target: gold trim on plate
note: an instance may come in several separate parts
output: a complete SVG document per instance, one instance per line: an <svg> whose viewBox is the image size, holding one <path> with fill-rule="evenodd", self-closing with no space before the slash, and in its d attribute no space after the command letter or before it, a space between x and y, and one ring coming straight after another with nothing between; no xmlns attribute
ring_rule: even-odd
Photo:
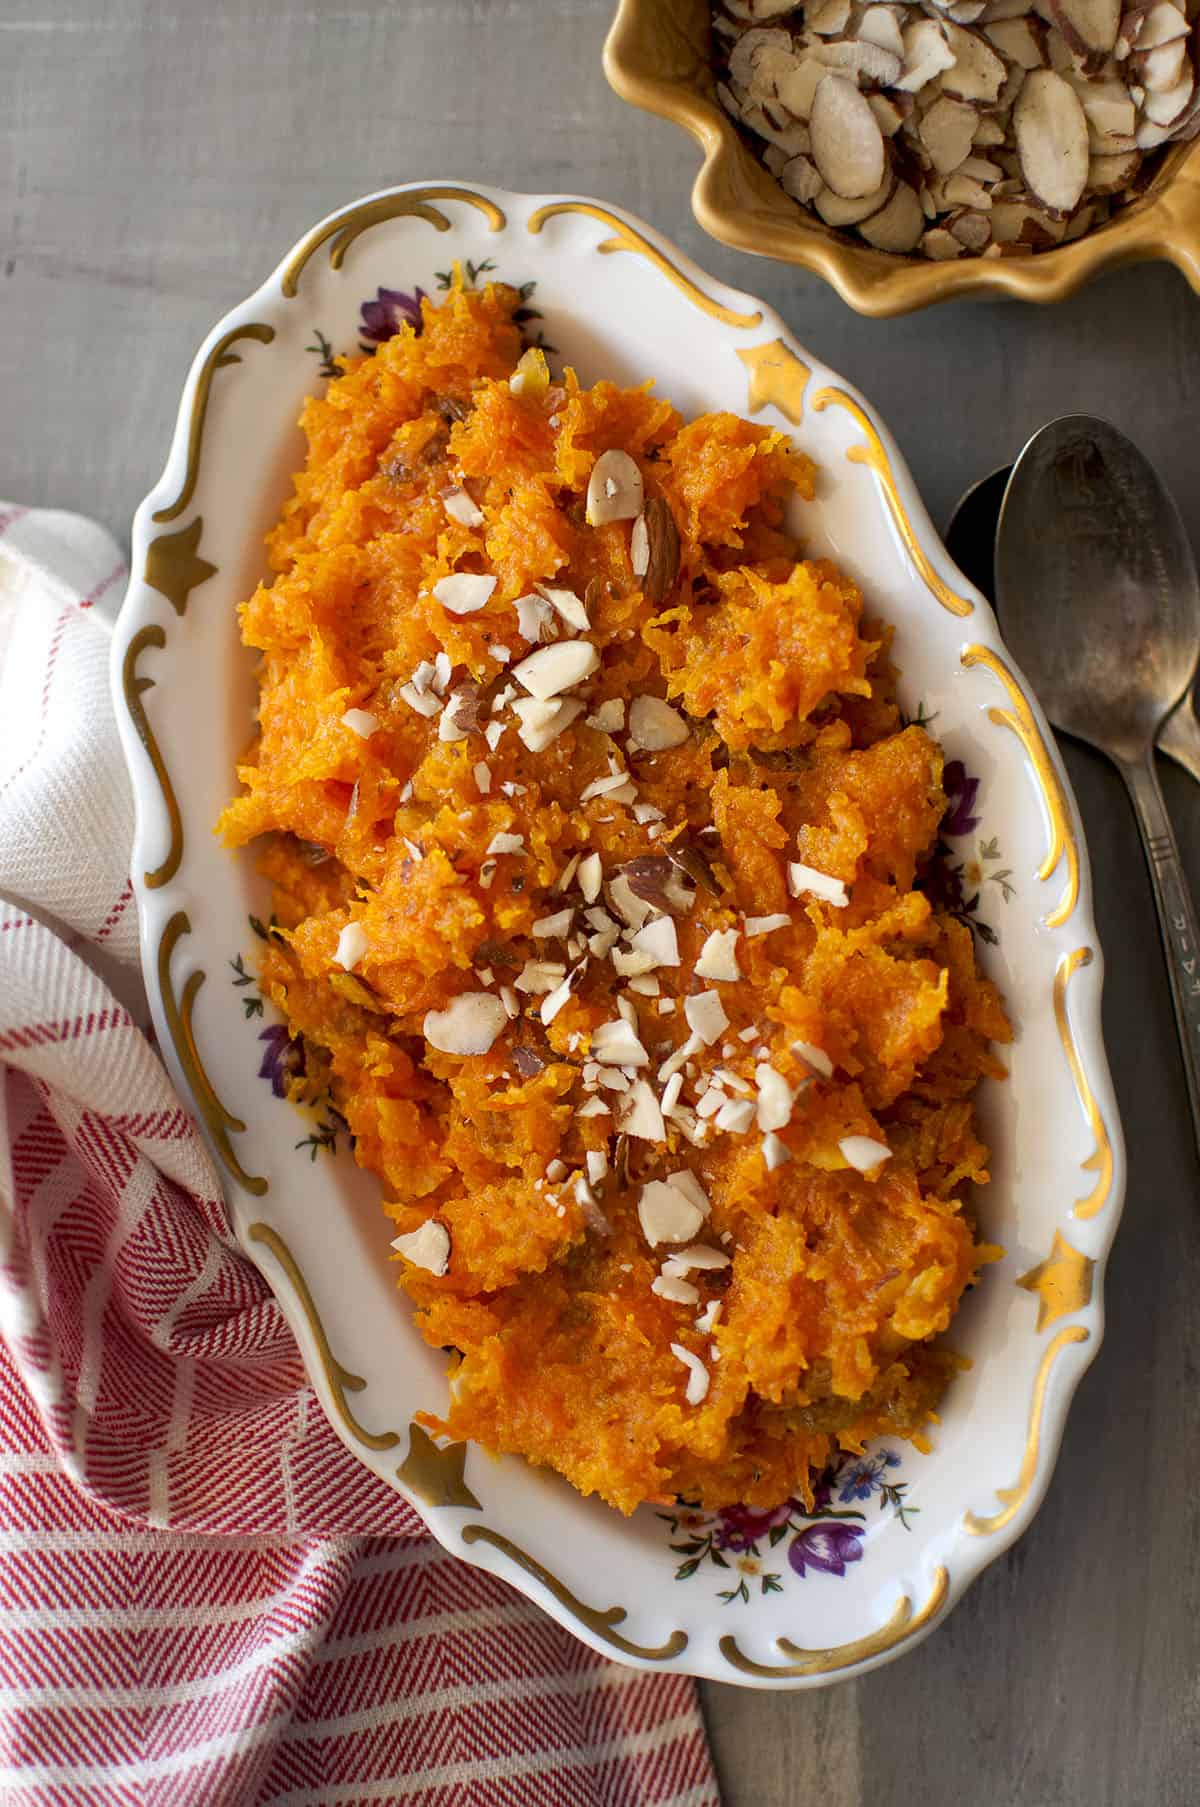
<svg viewBox="0 0 1200 1807"><path fill-rule="evenodd" d="M241 1133L247 1128L243 1121L229 1113L219 1099L205 1071L195 1042L192 1019L196 996L206 976L202 970L195 970L187 978L180 1001L176 1001L170 970L171 956L180 937L191 932L190 920L185 911L177 911L168 920L160 939L157 964L158 984L173 1046L189 1082L197 1109L207 1128L228 1171L249 1192L259 1196L269 1189L265 1177L248 1175L235 1156L230 1141L230 1132Z"/></svg>
<svg viewBox="0 0 1200 1807"><path fill-rule="evenodd" d="M175 874L182 860L183 840L181 813L166 766L140 699L142 693L154 687L155 680L136 673L137 660L147 646L163 648L166 642L165 632L160 626L150 625L141 629L129 642L122 665L122 687L127 710L149 759L161 789L170 827L170 839L167 854L158 869L144 873L143 881L147 889L156 889L166 884Z"/></svg>
<svg viewBox="0 0 1200 1807"><path fill-rule="evenodd" d="M878 479L890 514L911 561L926 586L944 609L958 617L970 616L974 606L969 599L959 596L935 571L905 511L887 453L877 430L864 409L841 389L825 387L813 400L813 410L820 412L830 405L842 407L852 416L865 435L866 443L848 447L846 455L850 462L865 465L873 471Z"/></svg>
<svg viewBox="0 0 1200 1807"><path fill-rule="evenodd" d="M626 1609L616 1606L601 1610L587 1606L535 1558L505 1536L480 1523L465 1526L462 1533L464 1543L486 1542L500 1551L546 1588L563 1608L595 1635L626 1655L649 1661L669 1660L680 1654L689 1642L687 1633L677 1629L661 1646L651 1647L635 1644L613 1629L627 1618Z"/></svg>
<svg viewBox="0 0 1200 1807"><path fill-rule="evenodd" d="M275 337L275 328L261 323L249 323L231 329L220 338L207 355L197 378L191 406L185 480L175 501L155 511L152 517L154 522L163 524L178 518L192 498L198 477L199 456L213 376L216 370L242 360L229 349L239 340L250 339L269 345Z"/></svg>
<svg viewBox="0 0 1200 1807"><path fill-rule="evenodd" d="M166 598L181 618L185 613L191 590L216 574L217 567L196 555L203 528L203 516L197 516L187 527L170 534L159 535L148 543L143 580Z"/></svg>
<svg viewBox="0 0 1200 1807"><path fill-rule="evenodd" d="M1092 962L1093 956L1090 947L1081 947L1064 956L1056 971L1054 985L1054 1006L1057 1028L1081 1106L1096 1142L1094 1153L1081 1163L1083 1171L1097 1174L1096 1182L1089 1194L1073 1206L1072 1216L1080 1221L1094 1218L1108 1201L1113 1182L1114 1160L1111 1141L1104 1119L1086 1076L1071 1028L1067 999L1068 982L1076 971Z"/></svg>
<svg viewBox="0 0 1200 1807"><path fill-rule="evenodd" d="M1045 1349L1036 1376L1030 1410L1025 1450L1017 1480L1011 1487L997 1489L997 1498L1004 1503L1001 1510L989 1516L980 1516L968 1510L963 1519L964 1530L973 1535L990 1535L1008 1524L1023 1504L1033 1484L1039 1458L1044 1401L1050 1373L1060 1353L1070 1345L1083 1343L1089 1340L1090 1332L1080 1325L1069 1325L1060 1330Z"/></svg>
<svg viewBox="0 0 1200 1807"><path fill-rule="evenodd" d="M599 205L588 202L567 201L548 204L538 209L530 216L527 229L532 234L540 234L548 220L559 215L585 215L611 227L614 235L602 241L596 248L601 254L628 251L642 256L664 275L697 307L723 324L748 330L762 323L761 310L749 315L740 314L711 298L652 243L627 222Z"/></svg>
<svg viewBox="0 0 1200 1807"><path fill-rule="evenodd" d="M393 219L412 217L422 219L440 232L450 230L451 221L432 202L454 200L469 203L484 215L492 232L499 231L506 225L506 216L495 202L469 189L452 185L437 185L381 196L374 200L350 206L308 234L301 242L285 267L282 279L282 293L287 299L296 297L300 275L317 250L331 237L330 267L341 269L347 250L362 233L377 225Z"/></svg>
<svg viewBox="0 0 1200 1807"><path fill-rule="evenodd" d="M1008 693L1012 709L988 708L990 721L1010 728L1022 742L1034 768L1050 827L1050 846L1036 876L1043 883L1051 877L1062 860L1066 865L1066 886L1058 905L1042 918L1045 928L1056 928L1066 922L1075 908L1079 893L1079 855L1069 807L1050 753L1022 690L1005 662L995 653L979 644L965 647L960 658L964 668L981 665L995 676Z"/></svg>
<svg viewBox="0 0 1200 1807"><path fill-rule="evenodd" d="M396 1471L397 1478L430 1508L461 1507L483 1510L482 1504L467 1485L465 1479L466 1443L455 1443L441 1447L415 1419L410 1426L408 1455Z"/></svg>
<svg viewBox="0 0 1200 1807"><path fill-rule="evenodd" d="M1091 1301L1095 1261L1077 1250L1056 1230L1049 1256L1016 1280L1019 1287L1038 1295L1038 1313L1036 1329L1039 1334L1060 1319L1083 1309Z"/></svg>
<svg viewBox="0 0 1200 1807"><path fill-rule="evenodd" d="M911 1637L926 1626L942 1607L948 1594L948 1571L940 1565L936 1570L930 1595L921 1608L914 1613L911 1597L902 1595L887 1623L874 1632L842 1645L823 1649L807 1649L786 1638L777 1639L777 1647L787 1660L779 1664L758 1662L743 1655L733 1634L728 1634L720 1640L720 1652L732 1666L745 1674L770 1678L811 1677L834 1673L879 1655Z"/></svg>
<svg viewBox="0 0 1200 1807"><path fill-rule="evenodd" d="M749 370L748 409L751 415L772 404L796 426L802 423L804 392L812 372L780 338L766 344L738 350L736 354Z"/></svg>
<svg viewBox="0 0 1200 1807"><path fill-rule="evenodd" d="M394 1430L380 1434L369 1432L357 1419L346 1401L346 1392L359 1393L368 1385L364 1378L347 1370L334 1356L318 1310L304 1275L285 1241L271 1226L259 1221L251 1225L247 1233L250 1240L267 1247L284 1272L301 1306L316 1344L321 1365L338 1414L345 1426L358 1441L368 1448L379 1451L393 1449L401 1440Z"/></svg>

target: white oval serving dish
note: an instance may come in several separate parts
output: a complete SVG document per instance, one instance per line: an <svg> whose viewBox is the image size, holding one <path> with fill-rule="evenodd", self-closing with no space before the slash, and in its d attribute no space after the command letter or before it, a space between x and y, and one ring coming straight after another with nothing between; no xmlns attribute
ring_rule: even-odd
<svg viewBox="0 0 1200 1807"><path fill-rule="evenodd" d="M1122 1206L1124 1154L1100 1032L1101 970L1081 828L1063 769L1041 714L1004 649L991 610L948 561L892 439L861 396L797 343L769 308L710 279L659 234L616 209L573 197L525 196L458 183L419 183L361 200L315 227L253 295L212 328L188 375L167 468L135 517L131 581L112 649L114 694L138 809L133 861L146 977L163 1050L223 1173L235 1235L280 1297L326 1411L353 1454L407 1496L445 1548L506 1578L598 1651L628 1662L761 1687L807 1687L883 1663L929 1633L977 1573L1026 1529L1048 1485L1072 1393L1101 1341L1103 1266ZM357 1169L333 1118L306 1123L271 1087L271 1017L248 1014L231 960L249 960L262 893L249 857L231 857L211 833L253 726L253 658L239 645L235 609L263 573L262 542L304 454L296 418L326 359L399 318L418 287L432 294L452 261L529 289L530 324L586 381L654 379L685 413L723 407L786 427L821 467L817 502L804 513L807 546L837 558L894 626L905 710L931 720L956 770L943 871L957 904L976 924L985 966L1002 987L1017 1030L1007 1083L986 1083L979 1101L995 1177L978 1202L983 1232L1007 1251L964 1302L950 1340L973 1364L950 1390L930 1455L887 1444L830 1475L812 1515L798 1508L752 1519L642 1509L628 1521L549 1474L463 1446L440 1450L412 1422L445 1402L445 1359L423 1343L396 1288L376 1180Z"/></svg>

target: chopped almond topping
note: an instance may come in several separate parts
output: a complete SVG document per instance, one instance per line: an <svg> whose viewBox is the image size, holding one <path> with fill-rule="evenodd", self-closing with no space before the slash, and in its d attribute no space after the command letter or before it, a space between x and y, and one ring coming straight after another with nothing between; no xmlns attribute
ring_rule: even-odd
<svg viewBox="0 0 1200 1807"><path fill-rule="evenodd" d="M838 1147L849 1166L866 1175L872 1174L891 1158L891 1150L887 1145L867 1136L855 1135L840 1139Z"/></svg>
<svg viewBox="0 0 1200 1807"><path fill-rule="evenodd" d="M790 926L792 917L784 913L775 913L767 915L747 917L744 922L744 933L749 938L762 936Z"/></svg>
<svg viewBox="0 0 1200 1807"><path fill-rule="evenodd" d="M711 990L687 997L684 1002L684 1013L690 1029L707 1046L718 1041L728 1026L729 1021L719 994Z"/></svg>
<svg viewBox="0 0 1200 1807"><path fill-rule="evenodd" d="M369 941L365 930L360 923L351 922L341 930L333 958L335 963L347 971L353 971L363 960L369 949Z"/></svg>
<svg viewBox="0 0 1200 1807"><path fill-rule="evenodd" d="M460 616L477 612L487 603L497 583L495 575L456 572L438 581L433 587L433 596L450 613Z"/></svg>
<svg viewBox="0 0 1200 1807"><path fill-rule="evenodd" d="M459 993L443 1011L430 1011L425 1014L422 1031L430 1045L442 1052L455 1055L470 1056L487 1053L506 1024L507 1016L502 1000L485 992Z"/></svg>
<svg viewBox="0 0 1200 1807"><path fill-rule="evenodd" d="M648 751L665 750L682 744L689 739L689 728L684 718L666 702L656 697L647 695L635 698L629 706L629 738L634 745Z"/></svg>
<svg viewBox="0 0 1200 1807"><path fill-rule="evenodd" d="M697 977L707 978L723 982L734 982L742 977L737 958L738 929L712 931L707 938L695 967Z"/></svg>
<svg viewBox="0 0 1200 1807"><path fill-rule="evenodd" d="M340 717L341 723L362 739L369 739L379 727L379 719L372 712L359 708L350 708Z"/></svg>
<svg viewBox="0 0 1200 1807"><path fill-rule="evenodd" d="M688 1369L688 1377L685 1394L688 1403L694 1405L701 1404L709 1391L709 1377L707 1369L699 1357L682 1345L674 1342L670 1345L672 1354Z"/></svg>
<svg viewBox="0 0 1200 1807"><path fill-rule="evenodd" d="M790 893L795 897L812 896L838 909L848 906L849 899L845 883L801 862L791 862L788 866L788 880Z"/></svg>
<svg viewBox="0 0 1200 1807"><path fill-rule="evenodd" d="M639 1198L638 1209L639 1220L646 1239L653 1248L664 1243L685 1243L695 1236L707 1214L707 1199L702 1207L678 1185L679 1174L666 1181L652 1180L643 1185Z"/></svg>
<svg viewBox="0 0 1200 1807"><path fill-rule="evenodd" d="M392 1240L391 1247L413 1265L440 1277L447 1272L451 1247L449 1233L443 1224L431 1217L414 1231L398 1236Z"/></svg>
<svg viewBox="0 0 1200 1807"><path fill-rule="evenodd" d="M512 674L531 695L543 701L555 698L581 681L600 667L599 655L590 641L559 641L531 653L512 669Z"/></svg>
<svg viewBox="0 0 1200 1807"><path fill-rule="evenodd" d="M592 1034L591 1045L592 1056L597 1062L612 1066L640 1066L648 1063L649 1057L634 1028L622 1016L597 1027Z"/></svg>

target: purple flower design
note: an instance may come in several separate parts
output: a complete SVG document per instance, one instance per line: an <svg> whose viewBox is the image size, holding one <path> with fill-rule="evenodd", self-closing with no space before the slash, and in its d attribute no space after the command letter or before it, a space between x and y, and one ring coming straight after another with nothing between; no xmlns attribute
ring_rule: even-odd
<svg viewBox="0 0 1200 1807"><path fill-rule="evenodd" d="M844 1576L847 1564L861 1560L863 1554L862 1533L858 1528L839 1521L810 1524L792 1540L788 1552L788 1563L801 1578L805 1577L808 1566L820 1572Z"/></svg>
<svg viewBox="0 0 1200 1807"><path fill-rule="evenodd" d="M425 291L418 286L411 295L394 289L378 288L376 299L364 301L361 308L360 337L369 344L378 346L388 341L400 331L404 324L410 325L416 334L420 334L423 326L421 303L426 297Z"/></svg>
<svg viewBox="0 0 1200 1807"><path fill-rule="evenodd" d="M973 812L980 784L979 779L969 776L962 761L953 759L944 766L943 785L949 803L940 825L941 835L962 836L972 833L978 825L979 819Z"/></svg>
<svg viewBox="0 0 1200 1807"><path fill-rule="evenodd" d="M274 1024L260 1032L259 1038L266 1046L257 1076L268 1080L276 1097L285 1098L289 1081L305 1073L305 1051L302 1041L291 1038L286 1027L281 1024Z"/></svg>
<svg viewBox="0 0 1200 1807"><path fill-rule="evenodd" d="M772 1528L787 1524L795 1507L795 1502L790 1500L770 1510L758 1510L738 1505L721 1509L718 1515L721 1522L712 1539L717 1548L741 1552L749 1549L761 1538L767 1535Z"/></svg>

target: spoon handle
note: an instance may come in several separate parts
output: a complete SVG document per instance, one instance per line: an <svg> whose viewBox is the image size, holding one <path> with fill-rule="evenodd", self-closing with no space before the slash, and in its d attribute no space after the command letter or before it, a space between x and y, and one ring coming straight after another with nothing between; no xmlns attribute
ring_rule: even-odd
<svg viewBox="0 0 1200 1807"><path fill-rule="evenodd" d="M1190 692L1168 717L1159 732L1158 743L1160 749L1200 783L1200 726Z"/></svg>
<svg viewBox="0 0 1200 1807"><path fill-rule="evenodd" d="M1190 891L1182 870L1173 829L1161 794L1151 747L1144 760L1125 761L1121 767L1135 809L1150 872L1187 1081L1195 1138L1200 1153L1200 936Z"/></svg>

